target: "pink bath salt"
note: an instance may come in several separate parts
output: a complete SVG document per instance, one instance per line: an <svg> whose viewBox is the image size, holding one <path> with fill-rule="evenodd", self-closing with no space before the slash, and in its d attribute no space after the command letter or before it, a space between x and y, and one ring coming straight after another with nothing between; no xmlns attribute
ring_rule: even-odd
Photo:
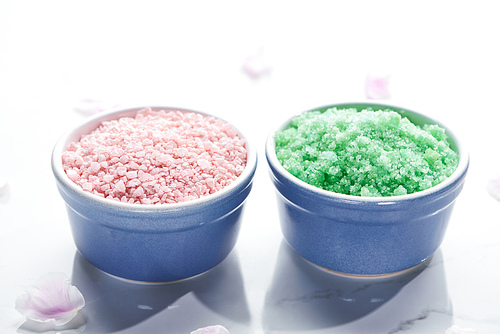
<svg viewBox="0 0 500 334"><path fill-rule="evenodd" d="M126 174L127 172L127 168L123 166L119 166L121 167L117 167L116 170L117 175L122 176Z"/></svg>
<svg viewBox="0 0 500 334"><path fill-rule="evenodd" d="M147 181L151 179L152 178L151 174L143 172L144 171L140 171L138 174L138 176L141 182L142 181Z"/></svg>
<svg viewBox="0 0 500 334"><path fill-rule="evenodd" d="M87 191L92 192L93 188L94 190L94 185L90 182L83 182L85 183L81 184L82 189Z"/></svg>
<svg viewBox="0 0 500 334"><path fill-rule="evenodd" d="M141 201L142 204L152 204L152 199L146 198L142 198Z"/></svg>
<svg viewBox="0 0 500 334"><path fill-rule="evenodd" d="M109 183L107 184L111 183L111 181L115 178L114 176L109 174L104 174L106 175L103 175L102 179L104 183Z"/></svg>
<svg viewBox="0 0 500 334"><path fill-rule="evenodd" d="M129 158L126 154L122 155L120 158L120 162L124 164L128 163L130 159Z"/></svg>
<svg viewBox="0 0 500 334"><path fill-rule="evenodd" d="M92 162L90 166L90 168L92 171L92 172L96 173L100 170L101 166L98 162Z"/></svg>
<svg viewBox="0 0 500 334"><path fill-rule="evenodd" d="M138 174L136 170L134 170L126 172L126 176L128 180L129 179L137 178Z"/></svg>
<svg viewBox="0 0 500 334"><path fill-rule="evenodd" d="M128 188L133 189L139 186L140 184L141 186L141 181L138 179L133 179L129 181L128 181L126 185L127 187Z"/></svg>
<svg viewBox="0 0 500 334"><path fill-rule="evenodd" d="M76 180L80 179L80 177L78 173L74 170L72 169L68 169L66 172L69 178L73 181L78 181Z"/></svg>
<svg viewBox="0 0 500 334"><path fill-rule="evenodd" d="M178 203L206 196L222 189L233 182L245 169L247 158L246 144L234 127L223 121L213 117L191 112L171 111L155 111L147 108L140 111L133 117L123 117L117 120L106 121L93 131L81 137L78 142L70 143L67 150L62 157L63 166L69 178L83 189L106 198L127 203L142 204L155 204Z"/></svg>
<svg viewBox="0 0 500 334"><path fill-rule="evenodd" d="M119 180L115 185L115 190L120 193L125 193L126 189L124 182L121 180Z"/></svg>
<svg viewBox="0 0 500 334"><path fill-rule="evenodd" d="M83 158L79 156L76 156L75 159L75 166L78 167L82 166L84 163Z"/></svg>
<svg viewBox="0 0 500 334"><path fill-rule="evenodd" d="M211 167L211 165L209 161L205 159L198 159L197 162L199 166L203 169L207 169Z"/></svg>
<svg viewBox="0 0 500 334"><path fill-rule="evenodd" d="M188 150L186 148L182 147L178 149L177 152L176 152L179 157L183 157L187 155L188 154Z"/></svg>

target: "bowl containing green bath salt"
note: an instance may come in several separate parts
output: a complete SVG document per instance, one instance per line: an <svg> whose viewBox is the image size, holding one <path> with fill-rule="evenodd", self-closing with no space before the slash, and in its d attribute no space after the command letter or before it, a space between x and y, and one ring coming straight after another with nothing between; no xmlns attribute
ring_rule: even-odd
<svg viewBox="0 0 500 334"><path fill-rule="evenodd" d="M373 103L345 103L318 108L304 112L288 120L268 137L266 144L266 156L276 191L282 233L288 244L305 259L327 270L350 275L372 276L398 273L423 263L433 255L443 240L457 198L462 190L469 164L469 156L460 141L450 129L429 117L405 108Z"/></svg>

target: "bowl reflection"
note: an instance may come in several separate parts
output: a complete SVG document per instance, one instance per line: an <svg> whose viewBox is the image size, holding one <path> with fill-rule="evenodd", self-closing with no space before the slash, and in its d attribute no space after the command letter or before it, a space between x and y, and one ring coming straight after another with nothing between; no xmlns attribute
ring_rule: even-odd
<svg viewBox="0 0 500 334"><path fill-rule="evenodd" d="M271 286L267 292L263 316L263 327L270 330L282 331L315 330L314 333L324 333L316 330L324 329L327 334L335 327L342 327L342 333L375 333L393 330L402 326L401 319L417 319L430 310L449 315L444 317L439 326L444 332L451 324L451 304L448 297L443 267L432 264L441 262L442 255L439 250L434 256L413 269L398 274L368 278L339 275L320 269L297 254L287 243L283 242L280 249Z"/></svg>
<svg viewBox="0 0 500 334"><path fill-rule="evenodd" d="M238 255L233 252L219 265L210 271L192 278L170 283L139 283L118 278L110 275L93 266L77 252L75 256L72 278L72 284L76 286L86 298L86 305L81 311L86 321L86 332L95 334L122 331L127 332L128 328L134 327L142 323L148 327L161 328L168 328L168 332L177 333L187 333L214 321L220 323L230 324L234 327L249 322L250 317L244 290ZM227 302L220 304L220 299ZM161 313L161 317L154 316Z"/></svg>

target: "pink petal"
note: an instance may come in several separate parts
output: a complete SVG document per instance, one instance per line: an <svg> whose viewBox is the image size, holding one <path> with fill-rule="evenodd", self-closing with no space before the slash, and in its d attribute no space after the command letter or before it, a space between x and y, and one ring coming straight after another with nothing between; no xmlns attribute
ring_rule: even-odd
<svg viewBox="0 0 500 334"><path fill-rule="evenodd" d="M0 177L0 196L1 196L7 193L8 184L7 179L1 176Z"/></svg>
<svg viewBox="0 0 500 334"><path fill-rule="evenodd" d="M489 181L487 185L487 189L490 195L495 198L495 199L500 201L500 177L496 177L496 178Z"/></svg>
<svg viewBox="0 0 500 334"><path fill-rule="evenodd" d="M79 310L84 307L85 303L84 297L76 287L71 285L69 279L62 273L50 273L39 278L35 284L31 289L26 291L17 298L15 308L19 312L28 319L38 322L48 322L52 323L56 326L61 326L66 324L74 318Z"/></svg>
<svg viewBox="0 0 500 334"><path fill-rule="evenodd" d="M200 328L196 330L191 332L191 334L230 334L230 332L224 327L220 325L213 325L215 326L210 326L202 328Z"/></svg>
<svg viewBox="0 0 500 334"><path fill-rule="evenodd" d="M368 99L385 99L390 98L389 84L390 78L388 75L383 76L375 75L367 75L365 82L365 94Z"/></svg>
<svg viewBox="0 0 500 334"><path fill-rule="evenodd" d="M269 64L265 54L263 47L255 54L248 57L245 61L243 65L243 69L251 78L257 79L262 76L269 74L272 70L272 68Z"/></svg>

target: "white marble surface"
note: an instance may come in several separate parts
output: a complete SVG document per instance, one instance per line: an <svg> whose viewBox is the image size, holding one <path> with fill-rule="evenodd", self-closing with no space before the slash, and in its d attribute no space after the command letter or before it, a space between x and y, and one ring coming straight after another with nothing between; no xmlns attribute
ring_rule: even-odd
<svg viewBox="0 0 500 334"><path fill-rule="evenodd" d="M0 2L0 177L7 181L0 191L0 333L187 333L200 327L221 323L233 333L443 333L453 325L475 329L479 334L500 333L500 270L500 203L486 191L489 180L500 174L499 134L500 51L497 47L500 24L494 2L422 1L410 4L405 2L313 1L298 3L286 1L196 1L192 2L136 1L24 1L4 0ZM253 190L247 202L241 233L235 250L219 267L193 280L167 285L135 285L103 275L79 256L73 244L62 200L56 190L50 167L50 152L60 134L86 117L75 110L83 99L101 99L105 105L155 105L178 106L212 113L232 122L258 147L260 159ZM292 115L321 105L365 99L364 80L368 73L390 74L391 98L380 102L396 104L428 114L457 130L470 151L471 165L464 190L458 200L443 245L425 267L400 277L374 280L355 280L329 275L304 262L283 242L264 155L264 140L270 131ZM65 272L82 292L88 303L65 331L36 326L14 310L15 299L39 277L51 271ZM251 78L241 69L246 59L261 49L273 71L260 78Z"/></svg>

